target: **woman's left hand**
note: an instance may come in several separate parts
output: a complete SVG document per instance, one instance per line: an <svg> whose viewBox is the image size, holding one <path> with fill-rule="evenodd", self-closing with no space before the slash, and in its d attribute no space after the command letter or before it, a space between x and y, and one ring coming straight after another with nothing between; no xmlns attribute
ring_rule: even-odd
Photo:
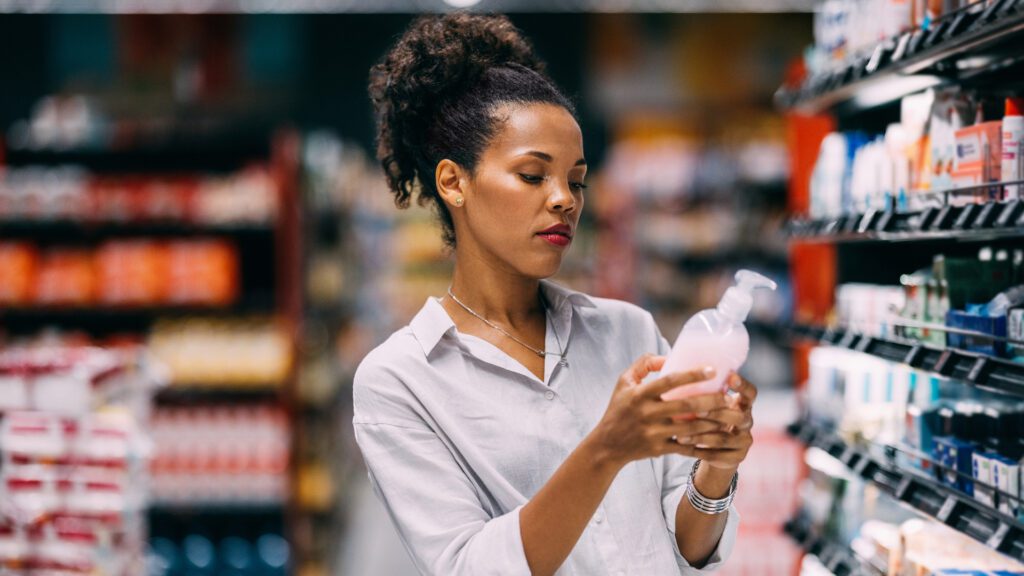
<svg viewBox="0 0 1024 576"><path fill-rule="evenodd" d="M752 442L751 430L753 425L752 408L757 396L757 387L733 372L726 381L730 389L736 392L729 399L729 406L701 416L704 420L718 421L722 427L721 431L707 433L687 438L684 443L691 450L689 455L700 459L710 467L726 470L735 470L746 457Z"/></svg>

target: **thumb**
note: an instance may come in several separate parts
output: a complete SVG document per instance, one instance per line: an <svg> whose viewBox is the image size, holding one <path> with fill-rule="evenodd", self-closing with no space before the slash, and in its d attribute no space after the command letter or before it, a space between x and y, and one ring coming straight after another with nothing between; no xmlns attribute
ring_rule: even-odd
<svg viewBox="0 0 1024 576"><path fill-rule="evenodd" d="M649 373L659 371L665 363L666 356L656 356L652 354L644 354L635 361L622 375L619 380L618 387L630 387L639 385Z"/></svg>

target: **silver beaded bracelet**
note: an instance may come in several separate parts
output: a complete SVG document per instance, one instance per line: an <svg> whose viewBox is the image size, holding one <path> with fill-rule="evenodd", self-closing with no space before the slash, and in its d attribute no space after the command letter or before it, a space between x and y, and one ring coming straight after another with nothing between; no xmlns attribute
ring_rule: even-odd
<svg viewBox="0 0 1024 576"><path fill-rule="evenodd" d="M713 515L720 514L727 511L731 505L736 492L738 477L738 473L734 474L730 485L728 494L724 497L720 499L709 499L699 493L695 486L695 481L697 470L702 460L697 459L692 467L689 478L689 482L686 491L686 495L691 505L697 510L705 514Z"/></svg>

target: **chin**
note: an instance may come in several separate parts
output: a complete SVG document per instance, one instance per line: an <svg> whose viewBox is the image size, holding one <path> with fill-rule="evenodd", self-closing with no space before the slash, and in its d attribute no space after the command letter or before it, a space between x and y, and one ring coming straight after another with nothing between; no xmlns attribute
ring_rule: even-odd
<svg viewBox="0 0 1024 576"><path fill-rule="evenodd" d="M548 278L558 273L562 263L562 256L549 257L539 258L527 264L521 266L517 266L517 268L523 276L539 280Z"/></svg>

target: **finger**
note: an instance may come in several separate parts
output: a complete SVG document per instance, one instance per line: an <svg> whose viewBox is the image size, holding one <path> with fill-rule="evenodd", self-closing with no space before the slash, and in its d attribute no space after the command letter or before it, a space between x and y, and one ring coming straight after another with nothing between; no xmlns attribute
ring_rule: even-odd
<svg viewBox="0 0 1024 576"><path fill-rule="evenodd" d="M720 425L716 423L703 420L689 420L684 422L656 425L652 427L653 433L662 438L668 438L675 437L681 442L710 433L721 431Z"/></svg>
<svg viewBox="0 0 1024 576"><path fill-rule="evenodd" d="M736 464L741 461L742 452L739 450L724 450L697 448L695 445L686 445L680 444L674 441L668 441L664 448L664 453L670 453L700 459L706 461L719 463Z"/></svg>
<svg viewBox="0 0 1024 576"><path fill-rule="evenodd" d="M733 372L726 380L729 388L739 393L742 398L746 401L748 405L752 405L757 397L758 391L755 385Z"/></svg>
<svg viewBox="0 0 1024 576"><path fill-rule="evenodd" d="M743 448L746 440L739 436L723 432L711 432L690 437L688 442L679 442L683 444L689 444L702 449L732 450Z"/></svg>
<svg viewBox="0 0 1024 576"><path fill-rule="evenodd" d="M735 430L745 431L751 429L753 425L753 420L749 412L730 408L715 410L707 414L703 419L717 422L726 427L731 427Z"/></svg>
<svg viewBox="0 0 1024 576"><path fill-rule="evenodd" d="M651 354L644 354L635 361L622 375L620 382L628 385L635 386L639 385L648 374L660 370L665 360L665 356L655 356Z"/></svg>
<svg viewBox="0 0 1024 576"><path fill-rule="evenodd" d="M703 418L717 411L728 409L728 400L725 395L718 393L709 393L678 400L662 401L656 401L651 413L657 417L669 417L684 414L695 414L699 417Z"/></svg>
<svg viewBox="0 0 1024 576"><path fill-rule="evenodd" d="M644 385L643 394L652 397L660 397L662 394L679 386L705 381L715 376L714 368L706 367L706 368L669 374L658 378L649 383Z"/></svg>

